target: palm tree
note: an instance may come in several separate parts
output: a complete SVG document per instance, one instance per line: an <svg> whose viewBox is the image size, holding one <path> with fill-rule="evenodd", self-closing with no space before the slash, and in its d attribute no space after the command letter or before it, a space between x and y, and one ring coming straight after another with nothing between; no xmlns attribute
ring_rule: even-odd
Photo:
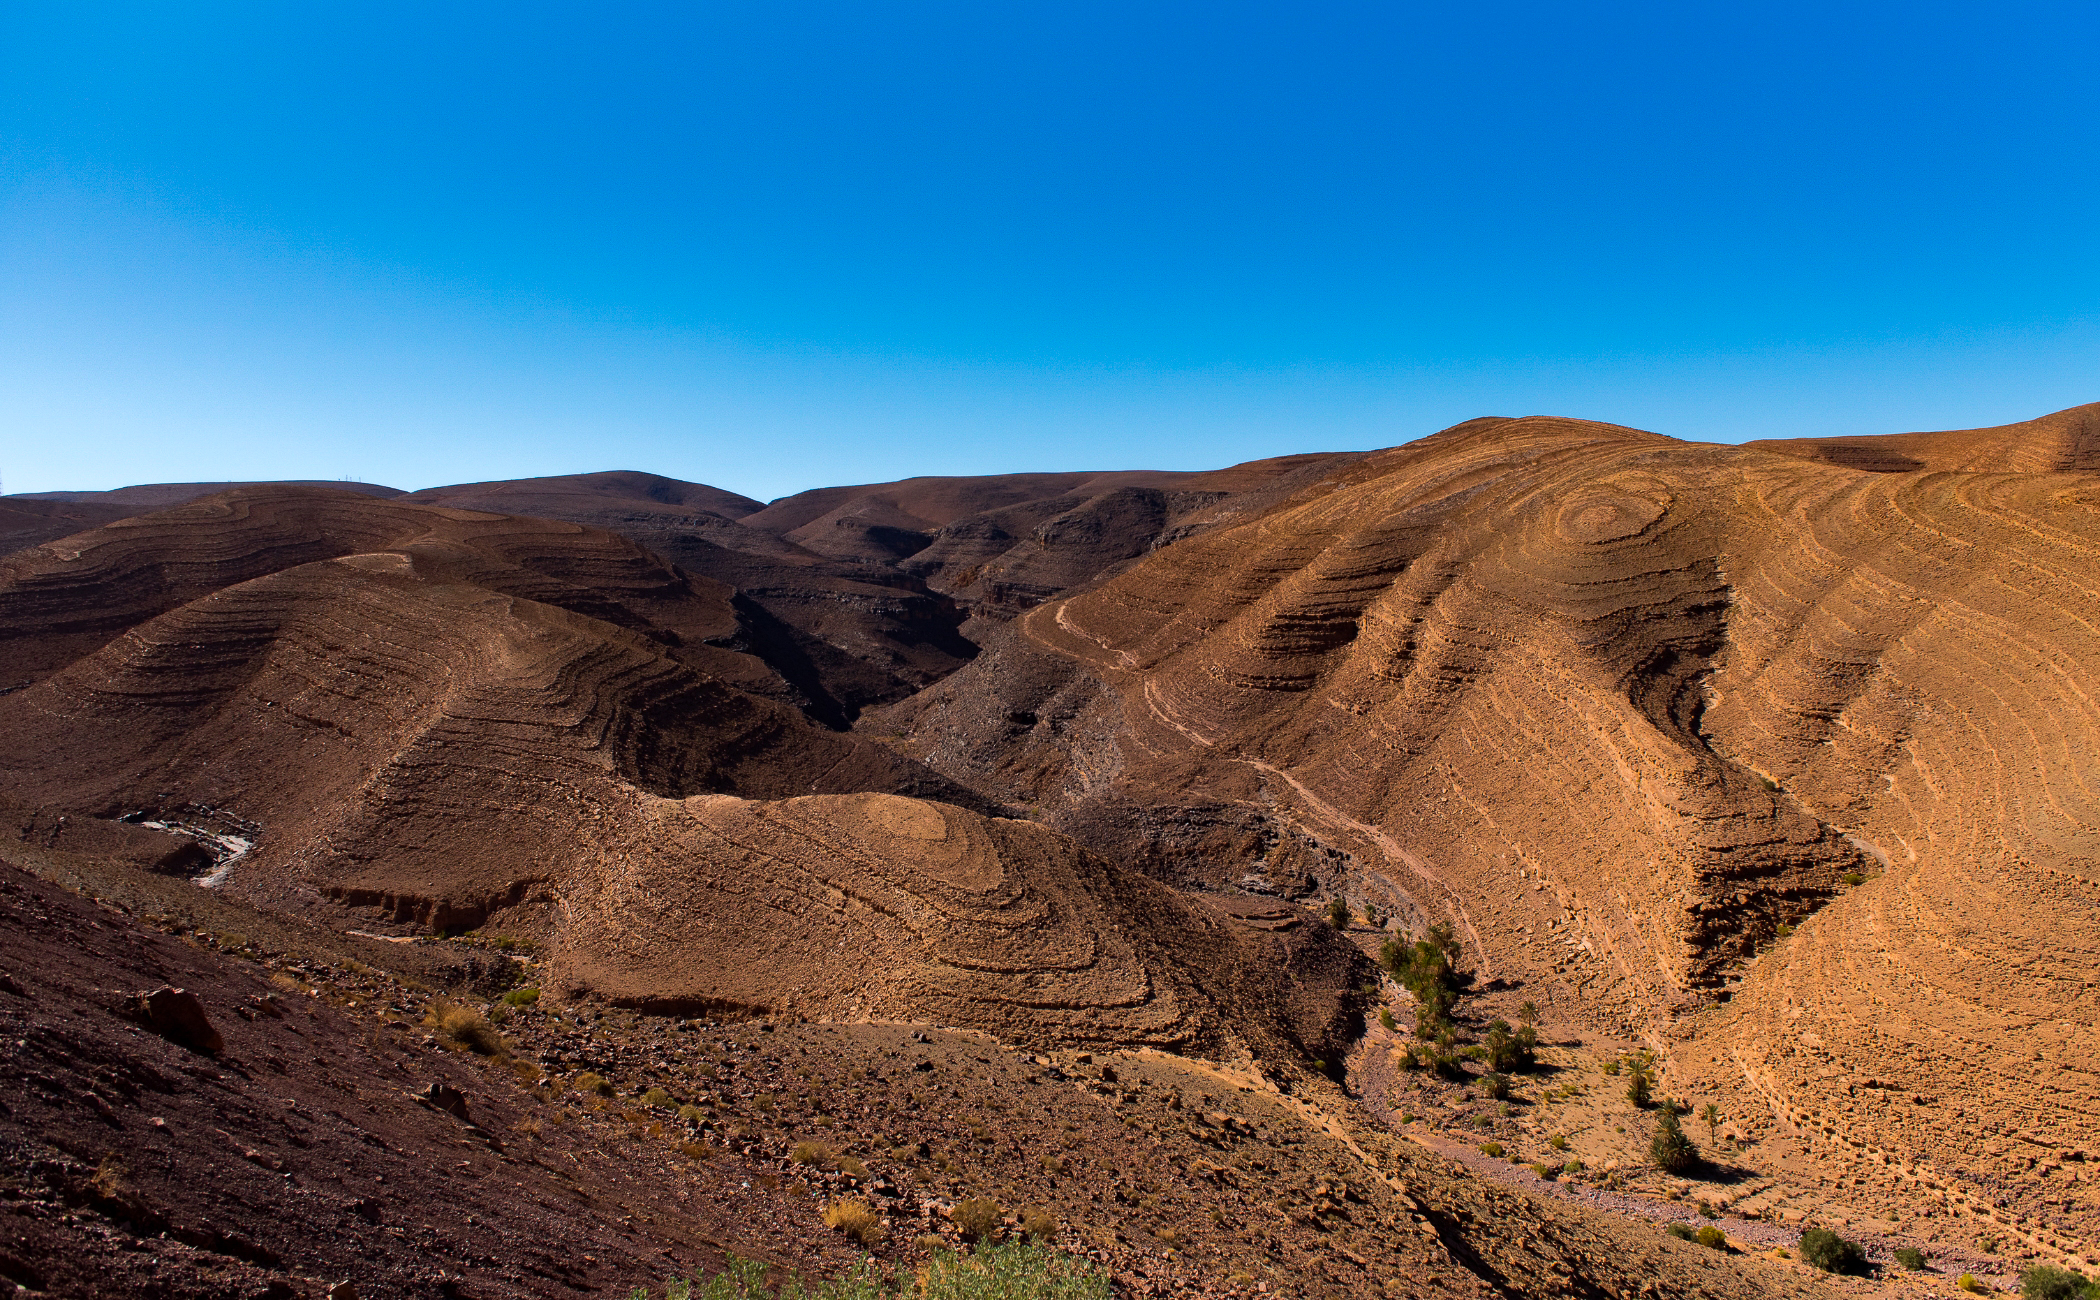
<svg viewBox="0 0 2100 1300"><path fill-rule="evenodd" d="M1709 1142L1711 1146L1717 1144L1716 1130L1719 1120L1723 1117L1722 1113L1714 1102L1710 1101L1704 1105L1699 1114L1699 1118L1705 1123L1709 1131Z"/></svg>

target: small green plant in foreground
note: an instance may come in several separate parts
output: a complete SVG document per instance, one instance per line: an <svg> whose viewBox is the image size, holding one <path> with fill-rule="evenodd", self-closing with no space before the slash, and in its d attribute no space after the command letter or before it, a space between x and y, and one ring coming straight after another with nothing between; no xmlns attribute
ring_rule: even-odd
<svg viewBox="0 0 2100 1300"><path fill-rule="evenodd" d="M1926 1267L1926 1259L1922 1252L1915 1248L1905 1247L1894 1251L1893 1256L1897 1263L1912 1271L1923 1271Z"/></svg>
<svg viewBox="0 0 2100 1300"><path fill-rule="evenodd" d="M938 1248L920 1278L888 1275L870 1261L840 1277L807 1287L793 1278L776 1288L765 1285L766 1265L732 1257L723 1273L703 1282L671 1281L661 1293L663 1300L1023 1300L1112 1300L1108 1276L1088 1263L1041 1244L1018 1242L982 1248L968 1255ZM629 1300L653 1300L655 1293L645 1287L633 1290Z"/></svg>

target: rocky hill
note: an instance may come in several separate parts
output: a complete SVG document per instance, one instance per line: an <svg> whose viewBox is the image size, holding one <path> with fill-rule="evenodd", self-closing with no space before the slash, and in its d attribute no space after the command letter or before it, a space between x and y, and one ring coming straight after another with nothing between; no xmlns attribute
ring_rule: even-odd
<svg viewBox="0 0 2100 1300"><path fill-rule="evenodd" d="M1787 1213L1914 1225L1924 1241L2023 1247L2075 1262L2091 1257L2100 1223L2075 1184L2100 1090L2075 1046L2093 1027L2083 953L2094 948L2093 793L2080 757L2097 722L2082 681L2100 653L2092 571L2100 534L2100 486L2085 469L2100 407L2004 428L1870 440L1707 447L1606 425L1548 418L1478 421L1363 460L1252 519L1181 542L1093 589L1039 605L973 664L886 715L913 753L1105 851L1119 846L1162 880L1378 908L1401 931L1448 923L1482 983L1521 990L1559 1025L1664 1056L1667 1089L1722 1105Z"/></svg>
<svg viewBox="0 0 2100 1300"><path fill-rule="evenodd" d="M1280 458L1205 474L1014 475L825 489L770 504L632 471L398 492L268 484L155 500L5 499L22 546L0 557L0 1041L11 1102L0 1113L0 1276L46 1294L287 1295L551 1295L649 1284L741 1255L836 1274L856 1252L822 1217L856 1199L876 1258L909 1271L959 1239L973 1197L1114 1274L1122 1295L1707 1296L1909 1294L1908 1250L1940 1289L1965 1271L2003 1288L2023 1264L2100 1265L2096 1078L2080 1047L2095 1029L2092 707L2100 406L1997 429L1717 446L1568 418L1479 419L1388 451ZM1831 1278L1801 1263L1803 1228L1828 1226L1865 1245L1877 1277ZM197 991L219 1046L174 1012L161 984ZM1661 1143L1680 1108L1696 1157Z"/></svg>

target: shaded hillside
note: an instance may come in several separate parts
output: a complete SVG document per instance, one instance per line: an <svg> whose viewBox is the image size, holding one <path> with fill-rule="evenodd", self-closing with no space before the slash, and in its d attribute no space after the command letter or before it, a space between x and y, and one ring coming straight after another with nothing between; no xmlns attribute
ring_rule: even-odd
<svg viewBox="0 0 2100 1300"><path fill-rule="evenodd" d="M867 707L894 702L937 681L976 655L976 640L1049 595L1095 580L1162 543L1260 505L1355 458L1346 454L1287 457L1203 473L1136 472L996 475L971 478L926 478L801 493L766 506L707 486L627 471L432 488L404 499L573 521L626 535L680 567L734 587L741 630L735 645L764 659L794 690L807 715L829 727L845 728Z"/></svg>
<svg viewBox="0 0 2100 1300"><path fill-rule="evenodd" d="M293 906L320 894L382 903L388 913L438 926L471 924L494 909L539 899L569 872L603 810L649 792L674 798L705 791L773 798L813 792L904 791L975 803L969 793L878 747L811 727L794 709L758 693L780 685L762 662L708 643L737 629L727 589L674 571L627 539L569 524L370 500L344 493L249 488L110 526L0 561L0 666L24 686L0 697L0 775L15 798L64 814L169 824L203 839L229 869L223 888Z"/></svg>
<svg viewBox="0 0 2100 1300"><path fill-rule="evenodd" d="M2096 407L2002 429L1895 438L1847 468L1788 445L1719 448L1588 422L1538 418L1478 422L1369 458L1257 518L1175 544L1095 589L1037 607L976 663L889 714L916 753L1104 849L1119 845L1163 878L1378 904L1410 926L1452 923L1478 976L1519 987L1569 1023L1670 1048L1669 1087L1727 1098L1746 1140L1800 1147L1809 1186L1871 1181L1855 1208L1928 1197L1953 1233L1970 1214L1998 1240L2066 1259L2100 1248L2100 1217L2030 1171L2085 1146L2100 1090L2078 1049L2098 1009L2080 965L2100 944L2092 828L2100 816L2081 756L2100 727L2083 680L2099 657L2100 480L2079 471ZM1967 469L1889 470L1894 455ZM1675 1017L1732 996L1727 1011ZM1992 1062L2033 1062L2009 1077Z"/></svg>
<svg viewBox="0 0 2100 1300"><path fill-rule="evenodd" d="M887 564L840 562L738 522L761 508L757 502L704 485L625 471L432 488L404 499L565 520L627 536L682 569L731 587L738 631L723 642L762 658L793 691L793 698L812 720L843 730L867 705L895 701L938 679L973 656L976 648L956 631L962 615L952 603Z"/></svg>

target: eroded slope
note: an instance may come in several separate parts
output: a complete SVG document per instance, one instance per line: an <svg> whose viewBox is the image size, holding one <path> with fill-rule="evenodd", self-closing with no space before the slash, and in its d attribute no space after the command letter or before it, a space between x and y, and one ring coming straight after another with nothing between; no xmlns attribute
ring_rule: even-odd
<svg viewBox="0 0 2100 1300"><path fill-rule="evenodd" d="M2100 488L2079 467L2095 407L2019 426L1890 440L1917 468L1872 473L1787 447L1715 448L1574 420L1481 421L1374 457L1254 520L1177 543L1095 589L1034 609L990 655L891 715L935 767L984 780L1094 845L1143 840L1151 869L1175 879L1380 903L1410 926L1448 919L1480 976L1518 984L1570 1020L1676 1049L1671 1089L1725 1096L1752 1133L1827 1144L1840 1182L1873 1179L1891 1199L1921 1190L1954 1210L2017 1223L2045 1251L2090 1252L2100 1225L2088 1200L2055 1187L2078 1168L2100 1093L2077 1047L2094 1030L2095 858L2090 665L2100 660ZM1670 1028L1673 1017L1732 995L1733 1003Z"/></svg>

